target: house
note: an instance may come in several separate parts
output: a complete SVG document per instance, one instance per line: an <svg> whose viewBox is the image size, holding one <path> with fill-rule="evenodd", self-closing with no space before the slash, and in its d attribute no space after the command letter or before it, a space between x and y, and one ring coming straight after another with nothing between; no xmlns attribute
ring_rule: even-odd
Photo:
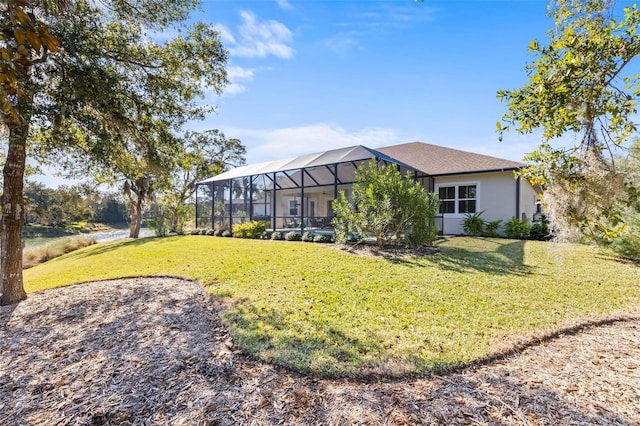
<svg viewBox="0 0 640 426"><path fill-rule="evenodd" d="M358 146L336 149L287 159L239 167L198 183L196 194L196 226L202 228L228 229L235 223L250 219L269 221L271 229L321 230L330 228L333 215L331 203L343 190L349 197L357 166L374 158L383 164L394 165L404 174L410 172L429 191L436 191L441 202L437 224L443 234L461 234L465 214L483 211L483 220L507 220L512 217L531 218L536 213L538 194L528 182L515 176L514 172L526 165L522 163L420 142L413 142L374 149Z"/></svg>

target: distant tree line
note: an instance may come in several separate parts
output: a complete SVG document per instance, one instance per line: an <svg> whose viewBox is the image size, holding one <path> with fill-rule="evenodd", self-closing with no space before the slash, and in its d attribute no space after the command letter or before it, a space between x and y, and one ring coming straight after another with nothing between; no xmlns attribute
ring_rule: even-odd
<svg viewBox="0 0 640 426"><path fill-rule="evenodd" d="M101 191L89 184L82 184L71 186L62 186L56 189L47 187L40 182L27 181L25 185L25 224L38 224L50 226L62 226L70 223L82 221L114 225L128 223L129 219L127 200L119 193Z"/></svg>

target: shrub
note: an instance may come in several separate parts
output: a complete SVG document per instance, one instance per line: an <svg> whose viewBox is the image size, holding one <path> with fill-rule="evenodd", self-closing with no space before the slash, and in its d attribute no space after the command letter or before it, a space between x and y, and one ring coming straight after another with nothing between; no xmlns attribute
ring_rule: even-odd
<svg viewBox="0 0 640 426"><path fill-rule="evenodd" d="M269 222L261 221L248 221L250 222L239 223L233 225L233 235L238 238L251 238L255 239L260 238L263 233L265 232Z"/></svg>
<svg viewBox="0 0 640 426"><path fill-rule="evenodd" d="M233 235L232 231L228 230L224 230L221 235L223 237L232 237Z"/></svg>
<svg viewBox="0 0 640 426"><path fill-rule="evenodd" d="M245 226L245 223L237 223L239 224L234 224L232 227L232 232L234 237L237 238L249 238L249 235L248 230Z"/></svg>
<svg viewBox="0 0 640 426"><path fill-rule="evenodd" d="M465 233L469 235L478 236L482 234L486 224L484 220L480 217L484 212L484 210L479 212L473 213L466 213L463 222L463 229Z"/></svg>
<svg viewBox="0 0 640 426"><path fill-rule="evenodd" d="M534 223L531 227L529 235L529 239L533 240L546 241L551 240L552 236L549 229L547 220L542 220L542 221Z"/></svg>
<svg viewBox="0 0 640 426"><path fill-rule="evenodd" d="M303 242L313 242L314 240L314 234L308 231L304 233L301 238Z"/></svg>
<svg viewBox="0 0 640 426"><path fill-rule="evenodd" d="M274 240L284 240L284 236L282 232L280 231L276 231L271 234L271 239Z"/></svg>
<svg viewBox="0 0 640 426"><path fill-rule="evenodd" d="M271 239L272 232L269 231L265 231L261 234L260 239L265 240L267 240Z"/></svg>
<svg viewBox="0 0 640 426"><path fill-rule="evenodd" d="M633 213L629 215L628 226L620 235L611 242L610 246L616 254L624 258L638 261L640 258L640 204L633 211Z"/></svg>
<svg viewBox="0 0 640 426"><path fill-rule="evenodd" d="M505 223L505 230L507 237L517 239L526 239L529 237L531 226L528 219L522 219L520 220L514 217Z"/></svg>
<svg viewBox="0 0 640 426"><path fill-rule="evenodd" d="M349 235L355 234L364 235L370 234L376 238L377 244L381 247L389 243L407 243L415 248L424 244L432 245L437 235L435 220L439 203L436 195L427 193L424 187L409 174L402 176L395 165L387 166L378 164L375 160L360 164L355 173L355 181L352 186L352 201L347 198L344 191L340 191L339 197L333 201L332 206L335 216L332 222L338 243L349 242Z"/></svg>
<svg viewBox="0 0 640 426"><path fill-rule="evenodd" d="M611 247L618 256L636 261L640 260L640 232L631 230L625 232L611 244Z"/></svg>
<svg viewBox="0 0 640 426"><path fill-rule="evenodd" d="M496 220L494 221L490 221L485 223L484 228L484 235L491 237L495 237L499 236L499 234L498 230L500 227L503 221L501 220Z"/></svg>
<svg viewBox="0 0 640 426"><path fill-rule="evenodd" d="M285 239L288 241L301 241L301 235L295 231L290 231L285 235Z"/></svg>
<svg viewBox="0 0 640 426"><path fill-rule="evenodd" d="M318 243L330 243L334 242L333 236L332 236L328 234L319 234L314 236L313 241L313 242Z"/></svg>
<svg viewBox="0 0 640 426"><path fill-rule="evenodd" d="M167 235L167 229L164 225L163 217L158 219L151 219L147 221L147 226L154 231L155 236L162 237L168 236Z"/></svg>

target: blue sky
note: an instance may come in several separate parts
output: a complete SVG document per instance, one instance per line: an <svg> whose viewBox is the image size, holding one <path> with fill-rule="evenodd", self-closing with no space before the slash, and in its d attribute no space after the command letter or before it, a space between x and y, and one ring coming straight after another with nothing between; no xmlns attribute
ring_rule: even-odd
<svg viewBox="0 0 640 426"><path fill-rule="evenodd" d="M495 132L495 124L505 111L495 94L499 88L519 88L526 80L524 65L533 59L527 53L527 45L533 38L544 39L552 21L546 16L547 1L429 1L417 3L412 0L386 1L297 1L293 0L231 1L206 0L198 19L215 24L230 55L228 68L231 84L221 97L209 96L206 101L217 105L217 113L204 122L192 125L196 129L220 128L229 137L239 137L247 147L247 161L252 163L344 146L361 144L372 148L415 140L517 160L536 147L539 137L508 134L501 144Z"/></svg>
<svg viewBox="0 0 640 426"><path fill-rule="evenodd" d="M228 72L231 83L221 97L211 92L202 102L217 106L217 112L204 121L190 124L190 130L220 129L229 137L240 138L247 148L247 163L253 163L359 144L372 148L406 142L420 141L519 161L539 144L540 135L506 134L503 142L498 141L495 124L506 110L496 97L497 89L517 89L526 82L525 65L534 59L526 51L532 39L544 41L553 21L547 15L548 2L542 0L464 1L426 0L422 3L411 0L316 1L312 0L203 0L203 8L193 19L215 25L229 54ZM47 182L54 186L65 182L48 176Z"/></svg>

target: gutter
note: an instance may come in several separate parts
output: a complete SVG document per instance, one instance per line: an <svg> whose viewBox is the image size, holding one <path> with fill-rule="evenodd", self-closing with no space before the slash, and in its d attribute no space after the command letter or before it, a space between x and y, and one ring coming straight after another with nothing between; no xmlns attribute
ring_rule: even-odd
<svg viewBox="0 0 640 426"><path fill-rule="evenodd" d="M513 171L520 170L524 165L520 167L513 167L497 169L484 170L472 171L467 171L451 173L444 173L429 175L432 177L453 176L460 175L478 174L483 173L493 173L500 172Z"/></svg>

